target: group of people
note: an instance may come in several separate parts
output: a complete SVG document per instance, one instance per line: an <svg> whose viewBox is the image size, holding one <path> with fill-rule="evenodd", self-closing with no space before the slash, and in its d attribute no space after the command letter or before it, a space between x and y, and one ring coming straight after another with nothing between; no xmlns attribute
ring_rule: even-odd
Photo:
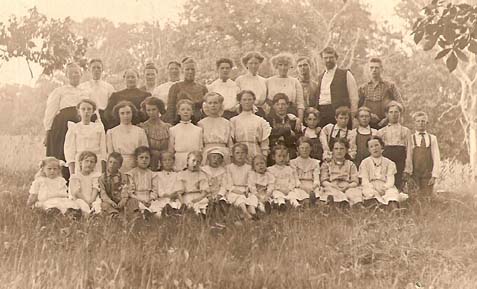
<svg viewBox="0 0 477 289"><path fill-rule="evenodd" d="M223 57L215 62L219 78L206 87L196 82L196 62L190 57L168 63L169 81L156 87L157 69L152 63L144 66L145 86L138 88L139 73L131 68L124 72L126 88L115 92L111 85L102 80L103 62L97 58L90 61L91 80L81 83L82 70L76 63L68 64L65 71L70 83L56 89L48 97L44 120L47 154L30 189L29 205L47 210L81 212L86 215L102 212L109 215L143 213L159 217L172 211L180 211L188 208L205 217L211 204L238 207L246 219L257 218L258 212L268 213L272 208L283 209L320 201L351 206L371 201L396 207L409 196L402 190L406 181L413 180L422 194L431 194L440 169L440 156L436 137L427 132L428 114L419 110L413 114L415 133L401 124L403 109L401 96L395 85L382 79L383 62L377 58L371 58L368 64L371 80L358 88L351 71L337 67L338 54L329 46L320 53L327 69L315 81L311 79L311 60L300 56L296 62L299 78L289 76L290 69L296 65L292 54L280 53L270 60L278 74L266 79L256 74L265 59L259 52L249 52L241 60L248 73L233 80L229 76L234 65L232 60Z"/></svg>

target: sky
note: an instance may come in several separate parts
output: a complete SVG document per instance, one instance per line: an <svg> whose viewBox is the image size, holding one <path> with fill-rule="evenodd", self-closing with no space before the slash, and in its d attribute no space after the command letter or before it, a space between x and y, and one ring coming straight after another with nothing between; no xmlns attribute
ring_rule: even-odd
<svg viewBox="0 0 477 289"><path fill-rule="evenodd" d="M156 20L163 22L177 19L185 0L71 0L0 0L0 21L6 21L11 15L15 15L19 16L26 15L28 9L36 6L39 12L45 14L49 17L58 18L63 18L69 16L74 20L79 21L89 17L104 17L116 23L123 22L131 23ZM5 63L0 63L0 84L5 83L19 83L33 85L36 79L32 79L24 60L19 59ZM378 21L396 22L397 18L394 13L394 8L400 0L359 0L369 5L372 17ZM36 76L42 71L37 67L33 67L33 71Z"/></svg>

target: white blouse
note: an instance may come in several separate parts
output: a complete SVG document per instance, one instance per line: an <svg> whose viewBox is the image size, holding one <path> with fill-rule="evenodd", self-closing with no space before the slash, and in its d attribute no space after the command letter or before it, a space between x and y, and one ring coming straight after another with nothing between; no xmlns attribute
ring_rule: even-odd
<svg viewBox="0 0 477 289"><path fill-rule="evenodd" d="M258 75L253 76L252 74L248 73L236 78L235 82L241 90L249 90L254 92L256 97L255 104L258 106L262 106L265 102L267 95L267 88L266 79Z"/></svg>
<svg viewBox="0 0 477 289"><path fill-rule="evenodd" d="M108 154L112 152L118 152L124 155L133 155L136 148L140 146L148 146L148 142L147 137L145 131L141 128L137 126L133 125L119 125L107 131L107 150Z"/></svg>
<svg viewBox="0 0 477 289"><path fill-rule="evenodd" d="M49 199L54 198L68 198L67 190L66 181L63 177L57 177L52 179L45 177L37 177L33 182L30 188L29 193L32 195L37 195L38 201L43 202Z"/></svg>
<svg viewBox="0 0 477 289"><path fill-rule="evenodd" d="M79 86L75 87L69 84L62 86L57 88L52 91L47 100L44 118L43 123L45 130L50 130L54 119L61 109L69 107L74 107L83 99L89 98L89 92Z"/></svg>
<svg viewBox="0 0 477 289"><path fill-rule="evenodd" d="M102 161L106 161L107 157L106 146L106 138L104 129L101 123L97 123L91 122L90 124L86 125L82 123L78 123L68 122L68 129L65 140L64 149L65 157L67 163L77 162L80 153L84 151L90 151L96 154L98 158L98 165Z"/></svg>
<svg viewBox="0 0 477 289"><path fill-rule="evenodd" d="M305 108L304 104L304 100L303 89L301 84L298 79L291 77L282 78L276 75L271 77L266 80L267 84L267 97L269 100L273 100L273 97L278 93L285 93L288 97L290 102L296 105L297 109L303 109Z"/></svg>
<svg viewBox="0 0 477 289"><path fill-rule="evenodd" d="M89 94L89 99L93 100L96 104L98 109L105 110L107 106L109 98L114 91L115 91L114 87L110 84L102 80L92 80L87 81L80 84L79 87L85 90Z"/></svg>
<svg viewBox="0 0 477 289"><path fill-rule="evenodd" d="M237 104L236 96L240 92L240 88L233 80L229 79L225 82L221 79L217 79L208 86L207 87L208 91L217 93L221 94L224 98L223 107L224 105L224 110L233 110Z"/></svg>
<svg viewBox="0 0 477 289"><path fill-rule="evenodd" d="M269 151L269 138L272 129L267 121L251 112L242 112L237 116L233 117L230 121L232 126L232 136L235 143L244 143L248 145L249 150L258 150L252 146L248 144L253 144L260 147L261 151ZM249 155L255 155L262 152L256 151L249 151Z"/></svg>

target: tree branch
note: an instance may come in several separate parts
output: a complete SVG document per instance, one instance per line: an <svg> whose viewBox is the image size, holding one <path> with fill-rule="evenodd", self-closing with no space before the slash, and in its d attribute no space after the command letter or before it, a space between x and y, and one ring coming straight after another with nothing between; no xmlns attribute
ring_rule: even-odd
<svg viewBox="0 0 477 289"><path fill-rule="evenodd" d="M453 104L447 109L442 113L441 112L440 116L436 119L440 122L444 116L453 110L457 108L459 108L460 104L458 102L457 104Z"/></svg>
<svg viewBox="0 0 477 289"><path fill-rule="evenodd" d="M29 70L32 80L34 77L30 64L29 60L26 58L25 59Z"/></svg>

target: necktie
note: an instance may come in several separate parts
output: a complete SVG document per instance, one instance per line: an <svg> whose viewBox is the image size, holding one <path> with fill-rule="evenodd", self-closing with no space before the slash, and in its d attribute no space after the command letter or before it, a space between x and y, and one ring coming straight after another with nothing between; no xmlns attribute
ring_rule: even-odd
<svg viewBox="0 0 477 289"><path fill-rule="evenodd" d="M420 133L421 138L420 147L426 147L425 137L425 133Z"/></svg>
<svg viewBox="0 0 477 289"><path fill-rule="evenodd" d="M337 139L341 137L340 136L341 129L338 129L338 131L336 135L336 137Z"/></svg>

